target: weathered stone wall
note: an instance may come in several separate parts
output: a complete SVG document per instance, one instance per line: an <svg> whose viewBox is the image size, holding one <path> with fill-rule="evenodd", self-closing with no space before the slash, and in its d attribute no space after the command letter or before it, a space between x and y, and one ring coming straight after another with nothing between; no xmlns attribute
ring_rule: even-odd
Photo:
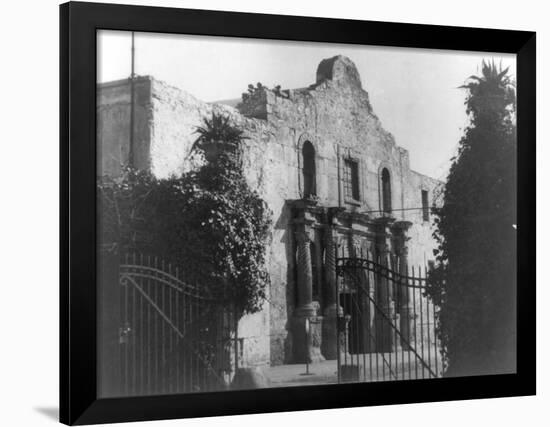
<svg viewBox="0 0 550 427"><path fill-rule="evenodd" d="M130 133L130 81L126 79L107 83L99 86L97 93L97 141L98 175L119 175L121 171L121 166L128 164ZM146 77L135 80L134 89L134 165L138 168L147 170L150 166L150 144L153 119L151 104L151 78Z"/></svg>
<svg viewBox="0 0 550 427"><path fill-rule="evenodd" d="M410 238L409 253L409 265L425 266L428 261L434 259L433 251L436 247L432 234L434 230L433 225L433 216L430 212L430 221L424 221L421 208L408 211L404 211L403 219L412 222L412 226L409 230L408 234ZM433 203L438 201L437 198L441 186L441 182L434 179L410 170L406 184L406 188L404 193L406 205L412 207L422 207L421 190L428 191L428 198L429 206L432 207Z"/></svg>
<svg viewBox="0 0 550 427"><path fill-rule="evenodd" d="M305 89L291 90L277 94L267 89L239 107L240 111L232 107L202 102L185 92L150 78L139 78L136 113L139 167L149 167L156 176L163 177L181 173L193 167L195 160L189 153L196 138L195 127L214 111L223 113L244 130L247 137L243 149L243 162L247 179L266 201L272 213L273 224L268 259L271 282L268 299L262 312L243 318L239 325L239 337L244 339L244 365L279 364L291 361L292 349L289 325L295 305L295 255L288 202L303 197L302 144L309 140L315 148L316 190L320 205L345 207L348 211L367 213L373 218L381 216L381 169L386 168L390 171L392 203L395 219L413 222L409 232L409 264L423 264L431 258L434 245L430 223L422 221L421 201L421 190L428 190L431 204L437 181L410 170L408 152L396 145L394 137L384 129L374 113L354 64L348 58L336 57L321 62L317 75L317 83ZM128 122L128 83L114 83L100 86L98 108L98 142L101 152L103 172L117 174L117 165L127 160ZM359 163L360 196L358 201L345 200L343 189L343 163L345 158L352 158Z"/></svg>
<svg viewBox="0 0 550 427"><path fill-rule="evenodd" d="M308 139L316 149L317 193L321 204L333 206L342 205L360 211L373 211L380 210L380 169L382 165L387 166L392 175L392 204L395 209L403 208L403 182L401 178L409 169L407 152L396 145L393 136L383 129L378 118L373 114L368 95L358 83L356 73L339 75L337 80L323 80L310 88L289 92L289 97L276 96L273 92L268 91L266 95L268 122L276 130L273 140L284 144L295 152L284 158L288 173L298 181L298 187L288 187L289 198L300 196L303 190L301 180L301 144ZM360 204L350 203L345 200L341 186L343 162L345 158L353 158L359 162L361 184L360 189Z"/></svg>

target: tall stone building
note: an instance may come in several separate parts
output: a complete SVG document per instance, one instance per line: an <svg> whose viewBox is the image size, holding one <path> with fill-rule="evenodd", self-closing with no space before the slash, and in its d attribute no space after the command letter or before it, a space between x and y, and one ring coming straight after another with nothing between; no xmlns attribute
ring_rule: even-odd
<svg viewBox="0 0 550 427"><path fill-rule="evenodd" d="M440 182L410 169L408 151L398 146L391 134L384 129L374 111L354 63L346 57L338 56L321 61L317 69L315 83L305 88L284 91L259 88L235 107L218 103L205 103L181 90L149 77L139 77L134 80L133 165L148 170L158 177L180 174L193 167L191 147L196 138L195 127L214 112L226 114L249 138L244 142L242 158L247 179L265 200L273 214L273 223L267 257L271 282L268 298L261 312L247 316L240 321L238 334L243 344L242 351L244 365L253 366L298 362L304 359L303 330L307 318L314 330L314 338L307 355L312 361L336 358L336 320L339 310L335 289L334 261L337 253L356 254L365 251L384 258L389 253L399 256L412 265L424 264L431 259L434 247L428 207ZM130 134L130 80L120 80L99 85L97 106L98 174L119 175L121 164L128 163ZM371 347L368 351L385 351Z"/></svg>

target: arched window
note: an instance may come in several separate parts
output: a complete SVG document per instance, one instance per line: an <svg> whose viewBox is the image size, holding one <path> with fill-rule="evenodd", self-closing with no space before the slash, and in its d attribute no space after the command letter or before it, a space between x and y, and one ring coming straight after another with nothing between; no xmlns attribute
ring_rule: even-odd
<svg viewBox="0 0 550 427"><path fill-rule="evenodd" d="M391 202L391 187L390 174L388 168L383 168L381 177L382 183L382 208L384 213L391 213L392 209Z"/></svg>
<svg viewBox="0 0 550 427"><path fill-rule="evenodd" d="M304 190L303 194L304 198L316 195L316 181L315 158L315 150L311 142L307 141L303 144L302 150L303 170L303 190Z"/></svg>

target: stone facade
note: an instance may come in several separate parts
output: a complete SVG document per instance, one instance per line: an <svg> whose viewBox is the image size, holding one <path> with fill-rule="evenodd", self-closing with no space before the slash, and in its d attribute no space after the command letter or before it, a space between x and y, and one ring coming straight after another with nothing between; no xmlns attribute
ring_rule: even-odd
<svg viewBox="0 0 550 427"><path fill-rule="evenodd" d="M247 179L266 201L274 216L268 259L271 282L268 299L262 312L241 319L238 334L243 340L244 365L253 366L335 358L335 321L339 308L335 293L333 266L337 251L364 249L379 254L405 252L411 265L424 264L433 257L434 242L429 220L422 215L422 191L431 206L439 182L410 169L408 152L397 145L392 135L383 128L373 109L355 66L348 58L340 56L324 60L319 64L315 83L304 89L275 91L263 88L235 108L222 104L202 102L185 92L149 77L135 79L134 166L149 169L159 178L181 173L195 166L195 160L189 152L196 137L193 133L204 117L216 112L225 114L246 133L242 156ZM121 164L128 162L129 138L130 85L128 79L98 85L98 174L119 174ZM302 346L306 322L311 330L309 346Z"/></svg>

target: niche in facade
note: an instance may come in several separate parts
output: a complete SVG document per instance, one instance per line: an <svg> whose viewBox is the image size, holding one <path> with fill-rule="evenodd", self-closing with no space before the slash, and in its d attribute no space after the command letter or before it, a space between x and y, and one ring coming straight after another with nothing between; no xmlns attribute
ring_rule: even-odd
<svg viewBox="0 0 550 427"><path fill-rule="evenodd" d="M387 168L383 168L381 176L382 186L382 208L384 213L391 213L392 209L391 202L391 182L389 170Z"/></svg>
<svg viewBox="0 0 550 427"><path fill-rule="evenodd" d="M303 172L303 197L308 198L316 195L316 180L315 157L315 149L310 141L305 141L302 148Z"/></svg>

